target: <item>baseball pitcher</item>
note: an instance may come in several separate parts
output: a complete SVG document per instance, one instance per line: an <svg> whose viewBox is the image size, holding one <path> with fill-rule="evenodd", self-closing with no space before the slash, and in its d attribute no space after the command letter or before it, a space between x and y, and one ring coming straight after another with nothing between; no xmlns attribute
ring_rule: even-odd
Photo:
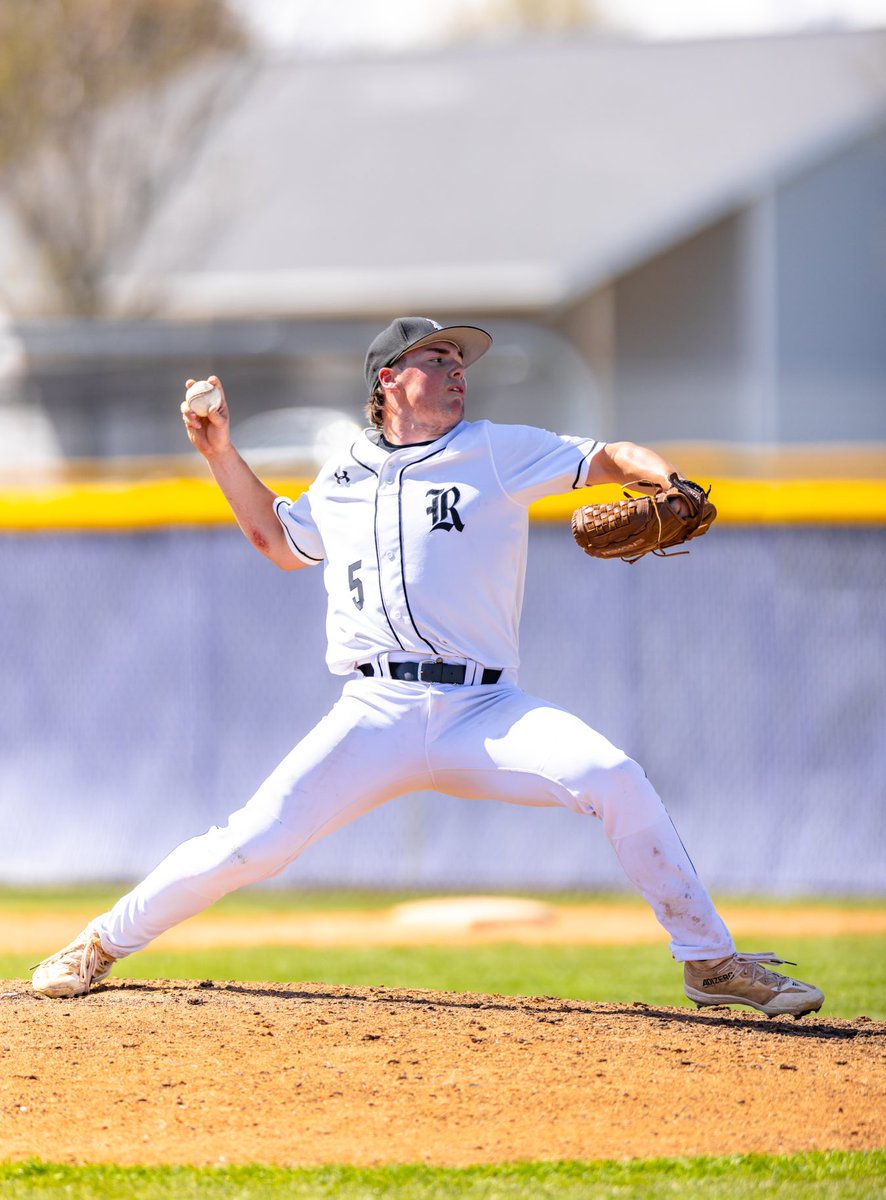
<svg viewBox="0 0 886 1200"><path fill-rule="evenodd" d="M739 954L642 767L579 718L520 689L518 635L528 541L528 505L538 498L600 483L632 484L641 494L616 506L591 506L576 513L572 530L587 553L634 559L704 533L716 513L705 492L650 448L465 419L467 370L491 347L491 335L474 326L444 326L424 317L397 318L372 341L365 360L369 428L323 467L307 491L295 501L270 491L244 462L230 439L228 405L219 379L208 380L218 393L200 412L183 402L182 418L193 446L203 455L248 541L283 570L322 569L328 599L326 627L329 671L347 678L338 701L226 824L185 842L69 945L34 969L33 988L50 998L80 995L107 976L116 962L234 889L275 876L312 844L392 798L418 789L534 806L563 806L600 821L628 880L645 897L670 939L671 955L684 966L684 992L699 1005L744 1004L770 1015L816 1012L824 1002L821 990L768 968L784 962L773 953Z"/></svg>

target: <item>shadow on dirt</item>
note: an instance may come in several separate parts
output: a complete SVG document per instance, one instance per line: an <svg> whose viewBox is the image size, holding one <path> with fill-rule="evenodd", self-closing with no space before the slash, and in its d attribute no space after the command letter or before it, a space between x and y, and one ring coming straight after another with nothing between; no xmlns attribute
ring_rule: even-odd
<svg viewBox="0 0 886 1200"><path fill-rule="evenodd" d="M569 1017L640 1019L644 1024L736 1032L749 1031L758 1036L807 1040L851 1040L858 1037L879 1039L886 1036L886 1026L863 1016L850 1020L841 1019L823 1020L818 1014L796 1019L786 1015L768 1019L765 1014L713 1006L701 1012L681 1007L654 1007L638 1002L630 1004L591 1003L552 997L529 997L329 985L280 985L218 981L112 980L90 993L90 1000L115 1003L129 996L168 995L191 1004L209 1003L211 993L294 1004L323 1002L333 1005L345 1003L364 1007L368 1016L373 1006L384 1005L429 1012L451 1010L486 1011L536 1017L541 1022L557 1024Z"/></svg>

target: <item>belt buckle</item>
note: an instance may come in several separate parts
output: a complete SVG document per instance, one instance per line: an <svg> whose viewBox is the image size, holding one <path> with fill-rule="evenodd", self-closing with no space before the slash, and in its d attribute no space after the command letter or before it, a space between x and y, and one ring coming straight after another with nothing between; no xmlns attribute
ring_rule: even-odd
<svg viewBox="0 0 886 1200"><path fill-rule="evenodd" d="M459 664L446 663L442 659L438 658L432 661L424 660L419 663L419 680L423 682L454 685L463 685L466 675L466 668Z"/></svg>

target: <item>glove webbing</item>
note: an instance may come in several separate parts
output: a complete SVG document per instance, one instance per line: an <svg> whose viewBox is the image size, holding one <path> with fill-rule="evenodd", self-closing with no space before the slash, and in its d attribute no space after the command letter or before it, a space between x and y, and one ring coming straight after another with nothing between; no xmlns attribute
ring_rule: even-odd
<svg viewBox="0 0 886 1200"><path fill-rule="evenodd" d="M659 546L649 550L645 550L630 558L625 557L621 560L632 565L649 553L662 557L666 557L689 554L690 550L681 551L674 549L668 551ZM632 483L626 484L623 493L628 500L632 499L627 489L633 488L645 493L647 488L654 486L658 489L656 493L668 491L659 484L654 484L649 481L639 480ZM662 535L662 522L659 507L655 502L654 496L650 498L652 507L658 526L659 541Z"/></svg>

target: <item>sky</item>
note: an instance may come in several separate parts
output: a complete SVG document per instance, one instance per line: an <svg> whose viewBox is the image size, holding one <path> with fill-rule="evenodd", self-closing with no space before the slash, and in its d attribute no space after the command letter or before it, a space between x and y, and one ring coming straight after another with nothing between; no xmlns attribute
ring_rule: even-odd
<svg viewBox="0 0 886 1200"><path fill-rule="evenodd" d="M418 0L232 0L271 44L331 52L364 48L402 49L412 45L428 47L459 18L489 7L496 0L437 0L432 4ZM596 0L596 7L614 33L652 38L686 38L736 36L818 29L886 28L886 0Z"/></svg>

